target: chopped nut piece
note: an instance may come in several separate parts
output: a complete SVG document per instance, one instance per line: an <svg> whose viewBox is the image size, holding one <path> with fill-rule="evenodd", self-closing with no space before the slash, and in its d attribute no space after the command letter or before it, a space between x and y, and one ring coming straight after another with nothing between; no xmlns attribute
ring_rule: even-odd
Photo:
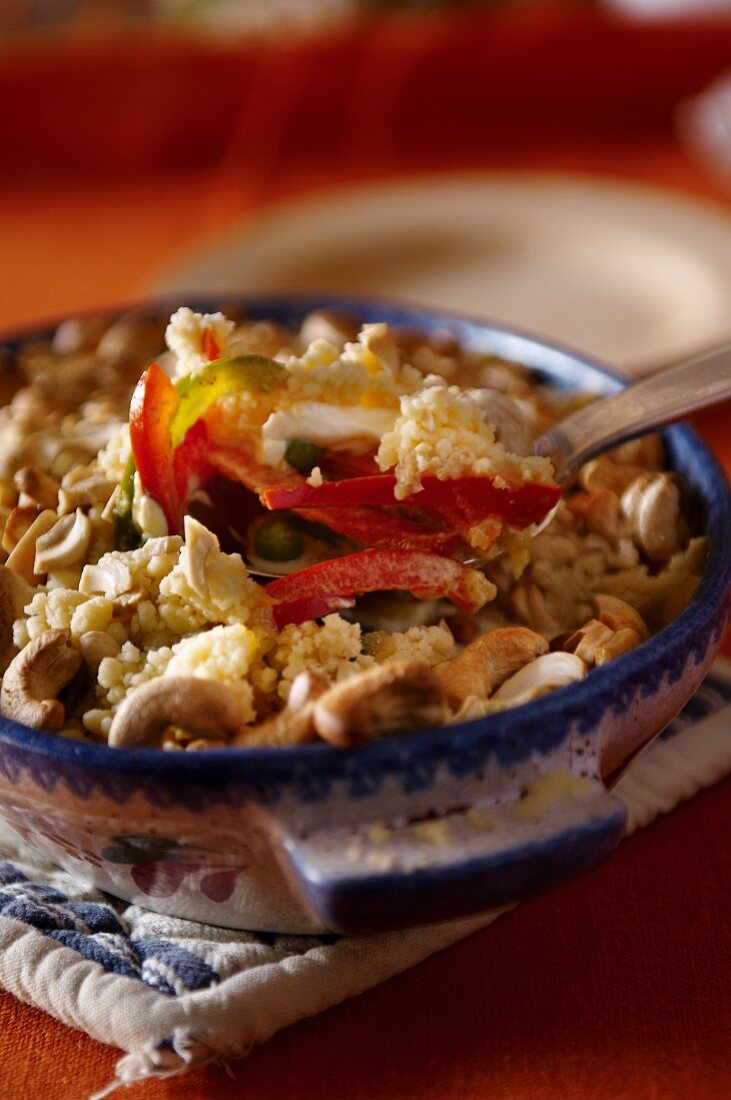
<svg viewBox="0 0 731 1100"><path fill-rule="evenodd" d="M92 524L88 517L78 509L75 514L69 514L61 517L49 531L39 537L36 542L34 570L37 575L64 568L81 560L86 553L92 536Z"/></svg>
<svg viewBox="0 0 731 1100"><path fill-rule="evenodd" d="M298 675L292 683L287 704L281 712L270 719L258 725L244 728L233 738L232 745L244 747L270 747L301 744L315 739L314 712L314 704L328 689L329 685L325 678L309 670Z"/></svg>
<svg viewBox="0 0 731 1100"><path fill-rule="evenodd" d="M618 493L622 493L634 479L645 474L645 470L641 467L628 464L618 464L603 455L586 463L580 468L578 478L580 486L588 492L594 492L608 489Z"/></svg>
<svg viewBox="0 0 731 1100"><path fill-rule="evenodd" d="M29 583L36 583L39 579L35 573L36 544L39 538L53 527L57 521L57 514L49 509L38 514L36 518L17 543L7 559L6 567L18 573Z"/></svg>
<svg viewBox="0 0 731 1100"><path fill-rule="evenodd" d="M561 648L568 653L573 653L590 666L596 663L595 655L598 647L606 645L612 638L614 633L612 629L598 620L592 619L579 629L570 635L565 641Z"/></svg>
<svg viewBox="0 0 731 1100"><path fill-rule="evenodd" d="M206 600L210 595L206 572L206 561L211 551L217 549L219 544L217 537L201 523L188 514L184 521L186 556L184 571L185 576L191 588Z"/></svg>
<svg viewBox="0 0 731 1100"><path fill-rule="evenodd" d="M100 592L109 598L114 599L132 588L132 576L129 568L120 558L116 558L110 555L106 555L95 565L85 565L79 582L79 592L86 593Z"/></svg>
<svg viewBox="0 0 731 1100"><path fill-rule="evenodd" d="M102 660L108 657L116 657L120 650L119 644L109 634L102 631L92 630L85 633L78 639L78 647L87 666L95 673L97 672Z"/></svg>
<svg viewBox="0 0 731 1100"><path fill-rule="evenodd" d="M78 480L72 480L73 474L64 477L58 496L58 511L60 516L73 511L82 506L105 503L116 488L115 484L102 475L98 474L91 474Z"/></svg>
<svg viewBox="0 0 731 1100"><path fill-rule="evenodd" d="M99 357L114 363L123 364L139 360L144 361L165 350L165 321L158 317L135 313L128 313L119 318L111 324L99 341L97 349Z"/></svg>
<svg viewBox="0 0 731 1100"><path fill-rule="evenodd" d="M74 355L81 352L94 350L108 326L108 321L101 317L70 318L60 324L56 330L52 343L53 352L60 356Z"/></svg>
<svg viewBox="0 0 731 1100"><path fill-rule="evenodd" d="M2 539L2 547L9 555L15 547L38 517L41 510L35 506L17 506L11 510L4 527Z"/></svg>
<svg viewBox="0 0 731 1100"><path fill-rule="evenodd" d="M341 350L346 343L354 341L357 337L359 327L357 321L347 315L325 309L320 309L307 314L302 323L300 336L306 346L317 340L324 340Z"/></svg>
<svg viewBox="0 0 731 1100"><path fill-rule="evenodd" d="M627 628L616 632L603 644L597 647L595 653L595 662L598 666L616 657L637 647L643 640L640 635L633 630Z"/></svg>
<svg viewBox="0 0 731 1100"><path fill-rule="evenodd" d="M60 484L58 479L36 467L23 466L15 474L14 480L19 493L23 496L23 505L31 505L43 509L56 509L58 494Z"/></svg>
<svg viewBox="0 0 731 1100"><path fill-rule="evenodd" d="M643 618L637 610L625 601L615 596L602 593L595 593L590 597L596 617L615 632L627 628L631 629L639 634L642 640L647 640L650 636L650 632Z"/></svg>
<svg viewBox="0 0 731 1100"><path fill-rule="evenodd" d="M34 589L18 574L0 565L0 675L4 672L16 652L13 640L13 624L23 613L24 607L29 604L34 594Z"/></svg>

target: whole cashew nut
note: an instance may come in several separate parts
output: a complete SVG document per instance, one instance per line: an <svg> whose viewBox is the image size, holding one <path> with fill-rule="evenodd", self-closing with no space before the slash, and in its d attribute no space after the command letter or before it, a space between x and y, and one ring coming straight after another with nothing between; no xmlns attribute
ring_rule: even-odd
<svg viewBox="0 0 731 1100"><path fill-rule="evenodd" d="M468 644L457 657L437 667L435 671L450 702L459 706L468 697L488 698L501 684L525 665L549 651L549 645L545 638L529 629L520 627L507 627L493 630L480 636Z"/></svg>
<svg viewBox="0 0 731 1100"><path fill-rule="evenodd" d="M164 733L171 726L177 726L201 739L228 740L243 726L243 714L241 700L232 688L220 682L197 677L157 677L128 694L113 717L108 742L110 746L132 748L159 747Z"/></svg>
<svg viewBox="0 0 731 1100"><path fill-rule="evenodd" d="M82 663L81 655L70 645L67 632L52 629L40 635L23 648L10 664L3 678L0 694L0 715L33 728L41 728L56 732L62 729L65 719L65 708L56 696L74 678Z"/></svg>
<svg viewBox="0 0 731 1100"><path fill-rule="evenodd" d="M403 732L440 724L444 717L444 693L439 678L429 665L413 661L397 660L366 671L329 689L316 701L314 709L314 727L320 737L341 748L356 747L384 733Z"/></svg>

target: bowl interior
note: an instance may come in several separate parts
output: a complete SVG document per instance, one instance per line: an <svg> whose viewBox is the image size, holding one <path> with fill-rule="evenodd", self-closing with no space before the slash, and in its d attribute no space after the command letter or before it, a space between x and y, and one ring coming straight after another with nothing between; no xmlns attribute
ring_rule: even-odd
<svg viewBox="0 0 731 1100"><path fill-rule="evenodd" d="M598 707L625 696L628 684L659 684L698 637L705 637L710 624L717 623L726 603L731 572L731 503L726 478L710 452L691 429L682 425L667 429L665 436L672 465L686 480L703 520L710 546L704 576L692 600L675 620L643 645L591 673L585 680L515 709L444 729L427 730L401 738L384 739L348 753L321 743L282 749L209 749L205 754L167 753L160 749L124 750L62 738L0 719L0 739L51 759L139 779L144 775L174 786L219 789L223 780L248 784L258 790L294 780L311 785L314 798L322 785L338 779L352 781L371 765L381 772L400 772L405 758L419 758L428 770L447 760L453 773L471 767L476 754L495 752L506 765L525 754L527 744L547 750L565 734L567 722L581 722ZM396 303L325 294L254 296L238 302L252 319L269 318L288 327L297 326L312 308L328 307L352 313L364 321L383 321L451 335L464 345L524 364L554 386L608 395L626 383L621 375L577 352L494 323L425 311ZM49 333L56 327L50 324L43 329L18 334L4 341L8 345ZM220 302L209 298L187 302L195 309L216 310ZM155 307L176 309L180 302L154 302Z"/></svg>

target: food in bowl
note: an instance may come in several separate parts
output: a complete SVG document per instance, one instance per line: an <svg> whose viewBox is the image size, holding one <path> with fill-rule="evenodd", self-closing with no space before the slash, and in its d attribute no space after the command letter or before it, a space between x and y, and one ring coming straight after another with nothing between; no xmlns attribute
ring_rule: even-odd
<svg viewBox="0 0 731 1100"><path fill-rule="evenodd" d="M180 308L165 325L158 316L66 322L48 342L24 344L7 366L22 383L0 416L4 634L1 713L23 724L118 747L159 746L174 751L219 747L292 746L319 739L346 749L378 737L457 722L509 708L589 676L594 668L637 647L682 610L700 581L706 546L694 530L681 478L667 469L662 439L651 435L587 463L562 497L548 460L530 455L532 441L583 399L545 384L525 368L427 333L358 322L320 310L306 316L299 331Z"/></svg>

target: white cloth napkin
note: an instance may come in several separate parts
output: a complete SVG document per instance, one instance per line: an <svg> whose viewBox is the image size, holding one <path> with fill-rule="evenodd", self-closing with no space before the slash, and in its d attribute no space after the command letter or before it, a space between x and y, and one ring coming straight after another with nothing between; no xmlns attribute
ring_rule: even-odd
<svg viewBox="0 0 731 1100"><path fill-rule="evenodd" d="M37 1005L64 1022L127 1052L118 1062L116 1078L91 1099L99 1100L121 1084L176 1074L210 1061L239 1057L283 1027L324 1010L375 985L494 921L505 909L439 925L377 935L354 937L281 935L232 931L158 915L84 887L27 848L8 830L0 832L0 984L24 1001ZM666 731L629 769L616 789L630 806L629 834L731 772L731 662L719 661L692 701Z"/></svg>

